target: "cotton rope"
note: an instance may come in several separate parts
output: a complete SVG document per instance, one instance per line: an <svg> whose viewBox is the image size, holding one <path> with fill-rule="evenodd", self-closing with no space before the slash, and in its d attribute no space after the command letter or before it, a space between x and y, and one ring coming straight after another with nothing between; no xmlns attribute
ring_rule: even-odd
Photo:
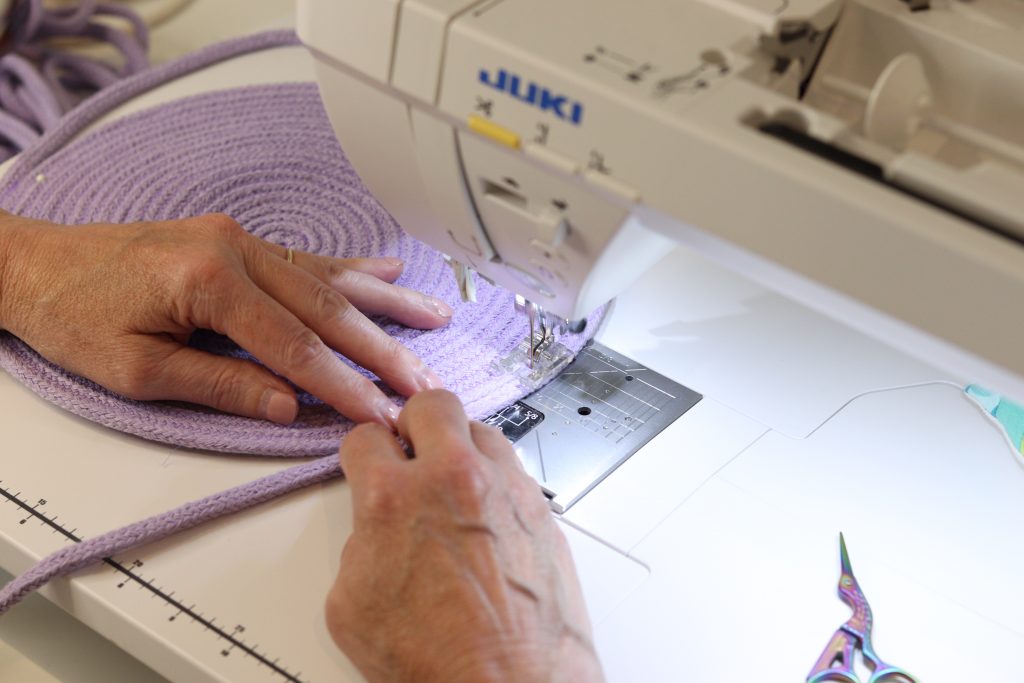
<svg viewBox="0 0 1024 683"><path fill-rule="evenodd" d="M132 114L76 139L92 121L135 95L187 73L243 53L296 44L292 32L273 32L222 43L115 84L76 108L16 162L0 191L0 207L18 214L70 224L173 219L213 212L228 213L254 234L289 248L340 257L391 256L407 263L399 283L447 301L455 310L451 324L435 331L412 330L382 319L380 326L422 358L463 401L470 417L482 418L537 388L498 368L498 363L512 353L529 332L526 321L515 314L511 293L480 282L477 304L462 304L450 269L439 253L404 233L361 183L337 143L313 83L245 87L195 96ZM0 332L0 367L40 396L77 415L122 432L165 443L211 451L282 456L325 456L60 550L0 590L0 613L48 581L129 549L341 474L336 455L339 442L353 424L314 398L300 392L299 418L290 426L223 414L190 405L129 401L48 362L11 334ZM209 351L249 357L227 340L212 334L198 334L191 343ZM599 316L593 316L583 333L560 339L575 354L594 332Z"/></svg>
<svg viewBox="0 0 1024 683"><path fill-rule="evenodd" d="M45 6L42 0L14 0L7 17L7 24L0 50L0 162L28 147L57 123L61 115L84 98L124 77L135 74L147 67L148 30L146 23L128 7L100 3L95 0L79 0L76 4L54 8ZM68 39L83 39L92 43L110 44L121 55L121 65L115 65L89 57L67 44ZM102 20L111 16L126 22L130 30L120 30Z"/></svg>

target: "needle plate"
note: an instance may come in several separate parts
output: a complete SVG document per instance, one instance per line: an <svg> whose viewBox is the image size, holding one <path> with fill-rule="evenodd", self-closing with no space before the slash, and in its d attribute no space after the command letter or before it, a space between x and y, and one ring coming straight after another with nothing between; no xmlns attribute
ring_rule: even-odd
<svg viewBox="0 0 1024 683"><path fill-rule="evenodd" d="M556 512L564 512L657 434L701 400L701 395L595 342L585 348L567 368L552 381L531 395L488 418L486 422L500 428L515 447L527 470L542 486Z"/></svg>

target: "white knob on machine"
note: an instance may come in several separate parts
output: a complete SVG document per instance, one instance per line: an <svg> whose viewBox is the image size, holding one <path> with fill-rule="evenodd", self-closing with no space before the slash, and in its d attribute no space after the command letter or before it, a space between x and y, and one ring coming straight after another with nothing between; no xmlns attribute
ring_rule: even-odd
<svg viewBox="0 0 1024 683"><path fill-rule="evenodd" d="M891 60L876 81L871 91L866 108L864 120L864 133L871 140L896 150L905 150L911 137L920 125L926 111L931 105L931 89L921 59L912 53L905 53Z"/></svg>
<svg viewBox="0 0 1024 683"><path fill-rule="evenodd" d="M537 239L544 244L549 246L551 252L556 252L570 232L570 227L567 219L559 212L551 210L544 210L539 215L536 222L537 230Z"/></svg>

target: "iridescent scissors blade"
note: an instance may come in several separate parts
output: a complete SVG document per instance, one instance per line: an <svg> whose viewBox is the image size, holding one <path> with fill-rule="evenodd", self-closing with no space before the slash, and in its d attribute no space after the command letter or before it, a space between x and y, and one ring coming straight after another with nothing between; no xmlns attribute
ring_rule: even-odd
<svg viewBox="0 0 1024 683"><path fill-rule="evenodd" d="M883 662L874 652L871 639L873 617L870 606L853 573L843 534L840 533L841 574L838 586L838 595L853 611L853 616L835 632L808 676L807 683L821 683L828 681L843 683L860 683L854 667L855 651L860 650L865 663L872 673L868 683L918 683L916 679L903 670Z"/></svg>
<svg viewBox="0 0 1024 683"><path fill-rule="evenodd" d="M852 568L849 558L844 536L842 532L840 532L840 544L841 566L841 570L842 574L846 574L853 575Z"/></svg>

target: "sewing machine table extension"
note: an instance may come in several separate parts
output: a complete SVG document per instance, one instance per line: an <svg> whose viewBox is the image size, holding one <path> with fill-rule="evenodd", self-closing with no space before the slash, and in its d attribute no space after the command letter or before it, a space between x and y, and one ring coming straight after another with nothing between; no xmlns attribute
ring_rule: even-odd
<svg viewBox="0 0 1024 683"><path fill-rule="evenodd" d="M414 202L448 223L403 222L460 262L542 306L553 325L617 297L596 340L613 355L657 374L692 400L650 442L566 499L557 517L573 548L609 681L802 681L821 650L821 638L849 616L835 596L837 532L856 547L857 574L881 618L874 635L878 649L928 683L1019 680L1013 653L1022 649L1024 474L1003 437L959 389L940 382L981 381L1012 395L1020 387L1021 359L1004 348L1023 333L1009 320L1024 261L1016 230L995 176L1017 169L1009 143L980 190L936 198L912 182L924 161L915 158L904 176L870 180L805 150L819 136L846 150L895 164L898 133L879 122L881 139L857 140L824 111L860 118L897 41L961 30L982 34L973 49L1014 49L998 39L999 20L1020 36L1020 8L983 2L911 12L898 1L835 4L750 2L365 0L300 4L300 31L316 58L295 47L233 60L144 96L134 108L205 89L317 77L347 153L359 166L361 141L345 138L338 116L377 126L390 142L375 149L398 170L386 186L368 169L365 178L397 216ZM43 589L44 595L169 679L184 681L361 681L331 642L322 621L323 598L351 523L348 485L335 481L184 534ZM0 375L0 408L4 421L0 564L15 573L69 541L55 530L89 536L286 466L275 461L184 452L121 435L71 417ZM832 80L802 84L808 47L788 16L848 47L862 28L889 18L863 71L823 49L815 72ZM952 96L923 54L935 105L920 117L961 134L948 149L1020 135L1020 124L951 126ZM723 155L686 150L661 124L706 131L736 123L700 93L731 102L738 89L767 99L739 128L704 141ZM587 407L582 401L550 412L528 398L522 403L545 414L532 436ZM466 83L464 92L427 77L442 65ZM583 137L606 126L630 135L590 144ZM419 153L432 159L434 186L422 187ZM665 15L647 38L639 27L654 8ZM544 248L566 264L562 280L548 268ZM768 65L752 57L758 45L782 53ZM561 12L576 12L580 30L567 33ZM590 98L596 91L617 105L606 112ZM485 42L494 50L484 62L471 52ZM694 213L670 219L676 199ZM331 83L340 80L360 94L343 96ZM421 36L408 53L396 36ZM949 330L944 318L982 327ZM682 38L694 30L703 37L699 49ZM1006 79L1022 62L1003 60ZM658 36L678 34L669 52ZM871 261L870 276L850 266ZM823 211L835 220L806 224ZM1007 86L996 97L1021 96Z"/></svg>

